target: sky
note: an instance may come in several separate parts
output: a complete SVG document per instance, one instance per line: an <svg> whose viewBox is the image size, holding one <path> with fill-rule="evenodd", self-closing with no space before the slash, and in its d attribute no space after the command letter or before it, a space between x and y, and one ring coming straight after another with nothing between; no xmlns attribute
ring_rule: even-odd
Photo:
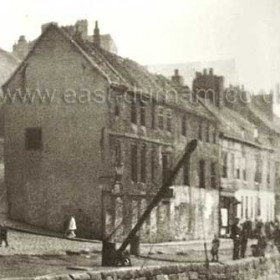
<svg viewBox="0 0 280 280"><path fill-rule="evenodd" d="M7 0L1 1L0 20L0 48L11 51L13 44L20 35L25 35L28 40L32 40L40 35L41 24L53 21L63 25L73 24L79 19L88 19L90 31L92 33L95 19L99 21L101 33L110 33L116 42L120 55L131 58L144 65L154 64L177 63L226 59L235 59L240 83L250 90L257 91L261 89L270 90L280 79L280 0L274 0L137 0L81 0L77 1L63 0L50 0L46 1L36 0Z"/></svg>

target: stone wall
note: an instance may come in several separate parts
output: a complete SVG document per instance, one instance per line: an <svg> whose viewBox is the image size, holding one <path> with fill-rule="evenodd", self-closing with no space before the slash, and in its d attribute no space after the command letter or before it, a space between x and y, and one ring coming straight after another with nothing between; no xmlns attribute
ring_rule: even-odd
<svg viewBox="0 0 280 280"><path fill-rule="evenodd" d="M209 279L214 280L249 280L253 279L258 280L276 280L280 279L279 268L280 270L280 255L271 255L264 258L250 258L237 261L231 261L221 264L220 263L214 264L210 264L210 268L207 270L204 264L184 264L164 266L155 266L145 267L141 269L139 268L118 268L110 270L81 272L73 273L68 275L44 276L27 279L41 280L45 279L52 280L56 279L71 280L88 280L92 279L97 280L129 279L146 280L205 280Z"/></svg>

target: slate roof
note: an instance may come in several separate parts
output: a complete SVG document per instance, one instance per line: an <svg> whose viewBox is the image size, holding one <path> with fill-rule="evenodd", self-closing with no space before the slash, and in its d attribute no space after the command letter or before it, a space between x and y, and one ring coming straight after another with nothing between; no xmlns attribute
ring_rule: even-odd
<svg viewBox="0 0 280 280"><path fill-rule="evenodd" d="M55 26L53 27L58 29L71 40L74 40L77 45L82 49L94 64L107 78L111 84L122 85L126 86L130 90L136 92L141 92L148 95L157 96L160 102L164 102L168 99L167 103L175 107L180 108L183 110L187 110L193 113L209 119L214 120L213 115L209 113L209 111L200 104L192 104L186 100L182 100L178 101L178 95L180 94L174 86L171 81L162 75L153 74L147 70L147 68L130 59L119 56L97 46L92 42L88 40L82 40L80 37L72 36L68 33L66 29Z"/></svg>

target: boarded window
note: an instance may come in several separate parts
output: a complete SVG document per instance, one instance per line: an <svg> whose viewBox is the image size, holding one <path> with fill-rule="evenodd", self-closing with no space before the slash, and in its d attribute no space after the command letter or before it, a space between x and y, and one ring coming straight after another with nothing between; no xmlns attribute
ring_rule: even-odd
<svg viewBox="0 0 280 280"><path fill-rule="evenodd" d="M26 128L25 133L25 146L27 150L41 150L42 148L42 129L38 127L34 127L32 128Z"/></svg>

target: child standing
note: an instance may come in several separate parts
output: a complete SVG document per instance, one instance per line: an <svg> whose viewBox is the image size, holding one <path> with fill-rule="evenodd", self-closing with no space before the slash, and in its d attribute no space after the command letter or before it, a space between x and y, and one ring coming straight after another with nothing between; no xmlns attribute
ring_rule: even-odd
<svg viewBox="0 0 280 280"><path fill-rule="evenodd" d="M212 241L212 246L211 250L212 260L210 261L215 262L215 261L218 262L219 258L218 253L219 255L219 250L220 242L219 237L218 239L217 235L214 235L214 239Z"/></svg>

